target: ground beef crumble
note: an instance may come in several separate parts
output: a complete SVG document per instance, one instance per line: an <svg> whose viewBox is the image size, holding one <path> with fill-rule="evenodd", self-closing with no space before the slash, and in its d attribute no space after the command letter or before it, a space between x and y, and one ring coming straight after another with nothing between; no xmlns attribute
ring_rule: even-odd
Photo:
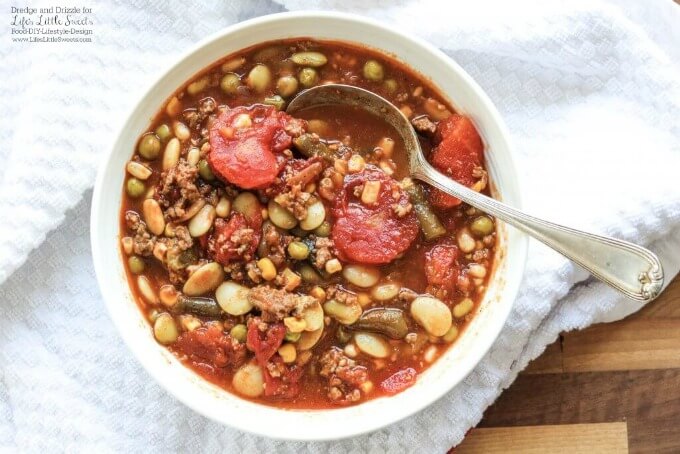
<svg viewBox="0 0 680 454"><path fill-rule="evenodd" d="M201 198L202 194L198 187L196 182L198 173L197 167L190 164L184 160L180 160L177 165L162 173L155 195L156 199L164 209L166 219L171 220L179 219L183 217L186 211L187 206L193 202Z"/></svg>
<svg viewBox="0 0 680 454"><path fill-rule="evenodd" d="M361 397L360 386L368 381L368 377L366 368L357 364L354 360L349 358L338 347L333 347L323 354L319 361L321 368L318 374L328 379L328 396L334 403L342 405L352 403L358 401Z"/></svg>
<svg viewBox="0 0 680 454"><path fill-rule="evenodd" d="M251 304L262 311L262 316L263 320L268 322L281 320L292 313L299 314L306 308L319 301L313 296L296 294L266 286L258 286L251 289L248 294L248 299Z"/></svg>
<svg viewBox="0 0 680 454"><path fill-rule="evenodd" d="M430 118L426 115L422 115L410 120L415 130L420 133L427 136L432 136L436 131L436 124L430 120Z"/></svg>
<svg viewBox="0 0 680 454"><path fill-rule="evenodd" d="M164 264L168 270L170 281L174 284L180 284L185 282L189 275L186 270L188 266L195 263L197 259L197 255L193 249L194 242L186 226L177 226L174 230L175 237L169 238L164 238L158 241L163 241L167 248Z"/></svg>
<svg viewBox="0 0 680 454"><path fill-rule="evenodd" d="M149 232L145 223L141 219L140 215L133 211L127 211L125 214L125 219L127 228L133 235L133 250L135 254L142 256L148 256L152 255L157 238Z"/></svg>
<svg viewBox="0 0 680 454"><path fill-rule="evenodd" d="M334 244L332 239L324 237L316 237L314 244L314 248L312 252L313 259L313 263L316 268L320 270L324 269L326 262L334 258L334 255L332 251Z"/></svg>

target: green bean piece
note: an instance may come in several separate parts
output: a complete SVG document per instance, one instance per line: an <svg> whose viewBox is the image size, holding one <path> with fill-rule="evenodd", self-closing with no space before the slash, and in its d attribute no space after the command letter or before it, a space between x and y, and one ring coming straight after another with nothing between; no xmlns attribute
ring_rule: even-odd
<svg viewBox="0 0 680 454"><path fill-rule="evenodd" d="M478 216L470 225L470 230L475 236L479 237L483 237L492 233L494 229L494 225L492 220L487 216Z"/></svg>
<svg viewBox="0 0 680 454"><path fill-rule="evenodd" d="M398 83L393 79L388 79L383 82L384 87L388 93L395 93L398 88Z"/></svg>
<svg viewBox="0 0 680 454"><path fill-rule="evenodd" d="M414 182L410 178L406 178L400 183L409 196L419 222L422 231L427 241L438 238L446 234L446 230L432 209L428 202L423 189L420 185Z"/></svg>
<svg viewBox="0 0 680 454"><path fill-rule="evenodd" d="M284 337L285 340L289 342L297 342L300 338L302 333L299 332L295 333L288 331L286 331L286 333Z"/></svg>
<svg viewBox="0 0 680 454"><path fill-rule="evenodd" d="M144 183L140 180L136 178L129 178L126 184L126 189L129 196L133 198L137 198L143 195L146 189Z"/></svg>
<svg viewBox="0 0 680 454"><path fill-rule="evenodd" d="M172 131L170 127L166 124L161 124L155 131L157 136L159 137L162 142L166 142L168 140L172 137Z"/></svg>
<svg viewBox="0 0 680 454"><path fill-rule="evenodd" d="M246 341L247 333L247 329L246 325L242 324L238 324L231 328L230 332L230 336L232 337L241 343L245 343Z"/></svg>
<svg viewBox="0 0 680 454"><path fill-rule="evenodd" d="M215 299L206 297L191 297L184 295L179 295L177 302L172 308L172 312L180 314L183 313L189 313L212 317L218 317L223 315L223 311Z"/></svg>
<svg viewBox="0 0 680 454"><path fill-rule="evenodd" d="M235 95L238 89L241 85L240 77L234 73L228 73L223 76L220 83L220 87L225 94L231 95Z"/></svg>
<svg viewBox="0 0 680 454"><path fill-rule="evenodd" d="M369 331L385 335L393 339L401 339L405 337L408 332L408 325L402 310L397 308L374 308L366 311L362 314L358 321L351 325L344 327L353 331Z"/></svg>
<svg viewBox="0 0 680 454"><path fill-rule="evenodd" d="M145 263L143 259L135 255L129 257L128 262L129 268L132 273L136 275L142 274L145 269Z"/></svg>
<svg viewBox="0 0 680 454"><path fill-rule="evenodd" d="M310 252L309 249L305 243L298 241L292 241L288 246L288 252L291 258L298 260L303 260L308 257Z"/></svg>
<svg viewBox="0 0 680 454"><path fill-rule="evenodd" d="M292 140L297 149L306 157L311 157L318 156L327 160L331 161L334 154L325 143L321 142L317 135L306 133Z"/></svg>
<svg viewBox="0 0 680 454"><path fill-rule="evenodd" d="M298 75L299 81L302 86L306 88L309 88L315 85L318 81L318 75L317 71L312 68L303 68Z"/></svg>
<svg viewBox="0 0 680 454"><path fill-rule="evenodd" d="M366 79L376 82L382 81L384 76L384 71L383 67L380 63L375 60L368 60L364 65L363 70L363 74Z"/></svg>
<svg viewBox="0 0 680 454"><path fill-rule="evenodd" d="M322 277L319 274L311 265L307 264L303 264L298 268L298 272L301 276L304 281L309 283L316 284L320 283L322 281Z"/></svg>
<svg viewBox="0 0 680 454"><path fill-rule="evenodd" d="M314 234L320 237L329 237L331 232L331 226L329 222L328 221L324 221L320 226L313 230Z"/></svg>
<svg viewBox="0 0 680 454"><path fill-rule="evenodd" d="M207 161L208 160L203 159L198 162L198 168L199 174L203 180L208 181L212 181L216 178L215 177Z"/></svg>
<svg viewBox="0 0 680 454"><path fill-rule="evenodd" d="M293 95L297 91L298 87L298 81L295 77L290 75L286 75L279 78L276 85L276 89L278 94L283 97L288 97Z"/></svg>
<svg viewBox="0 0 680 454"><path fill-rule="evenodd" d="M156 159L159 155L161 150L161 146L160 139L153 133L148 133L143 135L139 142L138 147L138 151L140 155L144 158L148 160L152 160Z"/></svg>
<svg viewBox="0 0 680 454"><path fill-rule="evenodd" d="M283 110L286 102L285 101L282 97L278 95L274 95L274 96L264 98L263 104L264 103L265 104L274 106L279 111Z"/></svg>

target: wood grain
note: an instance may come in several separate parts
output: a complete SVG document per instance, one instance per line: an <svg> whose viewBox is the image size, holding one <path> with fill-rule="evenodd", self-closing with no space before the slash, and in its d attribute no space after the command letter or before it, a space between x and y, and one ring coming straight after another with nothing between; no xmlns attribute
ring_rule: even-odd
<svg viewBox="0 0 680 454"><path fill-rule="evenodd" d="M525 432L542 434L540 427L562 427L578 424L587 426L614 423L626 423L629 450L633 453L680 453L680 277L676 277L660 297L637 313L620 322L597 325L580 332L565 333L522 373L511 387L487 410L478 430L473 430L455 452L493 452L494 447L507 448L507 441L515 436L508 434L515 433L520 441ZM506 451L531 451L532 445ZM556 442L561 442L561 436L549 435ZM553 452L550 448L543 446L542 452Z"/></svg>
<svg viewBox="0 0 680 454"><path fill-rule="evenodd" d="M473 429L468 435L463 443L454 450L455 454L493 453L541 453L570 454L583 452L596 453L624 453L628 451L627 428L625 421L616 423L555 425Z"/></svg>
<svg viewBox="0 0 680 454"><path fill-rule="evenodd" d="M680 369L665 370L646 370L611 372L520 375L513 385L486 412L479 427L498 427L588 423L627 422L630 452L680 452Z"/></svg>

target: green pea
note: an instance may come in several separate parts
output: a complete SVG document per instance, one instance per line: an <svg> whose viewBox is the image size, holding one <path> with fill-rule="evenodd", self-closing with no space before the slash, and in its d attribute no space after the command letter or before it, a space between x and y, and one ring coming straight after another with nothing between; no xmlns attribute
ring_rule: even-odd
<svg viewBox="0 0 680 454"><path fill-rule="evenodd" d="M144 183L140 180L136 178L129 178L126 184L126 189L129 196L133 198L137 198L143 195L146 189Z"/></svg>
<svg viewBox="0 0 680 454"><path fill-rule="evenodd" d="M216 178L215 177L207 161L208 160L203 159L198 162L198 167L199 175L206 181L212 181Z"/></svg>
<svg viewBox="0 0 680 454"><path fill-rule="evenodd" d="M129 257L128 261L129 269L133 274L138 275L144 272L145 266L144 260L135 255Z"/></svg>
<svg viewBox="0 0 680 454"><path fill-rule="evenodd" d="M331 230L331 226L329 222L325 221L320 225L313 231L315 235L322 237L326 237L330 236Z"/></svg>
<svg viewBox="0 0 680 454"><path fill-rule="evenodd" d="M172 131L170 127L166 124L162 124L155 130L156 134L160 139L161 141L165 142L171 138L172 136Z"/></svg>
<svg viewBox="0 0 680 454"><path fill-rule="evenodd" d="M300 338L302 333L298 332L299 333L295 333L287 331L284 337L285 340L289 342L297 342Z"/></svg>
<svg viewBox="0 0 680 454"><path fill-rule="evenodd" d="M309 88L315 85L318 81L318 76L317 71L312 68L303 68L299 73L298 77L301 85L306 88Z"/></svg>
<svg viewBox="0 0 680 454"><path fill-rule="evenodd" d="M241 85L240 77L236 74L232 73L228 73L221 79L220 86L223 92L229 95L235 95L238 89Z"/></svg>
<svg viewBox="0 0 680 454"><path fill-rule="evenodd" d="M237 340L241 343L243 343L246 341L247 333L247 329L245 325L243 324L238 324L231 328L230 332L230 336Z"/></svg>
<svg viewBox="0 0 680 454"><path fill-rule="evenodd" d="M282 111L285 105L285 101L282 97L278 95L275 95L270 97L266 97L263 102L265 104L274 106L277 110Z"/></svg>
<svg viewBox="0 0 680 454"><path fill-rule="evenodd" d="M363 74L366 79L373 81L378 82L382 80L384 76L384 70L381 64L374 60L368 60L364 65L363 70Z"/></svg>
<svg viewBox="0 0 680 454"><path fill-rule="evenodd" d="M288 97L293 95L297 91L298 87L298 80L294 76L288 75L279 78L276 85L276 89L278 94L283 97Z"/></svg>
<svg viewBox="0 0 680 454"><path fill-rule="evenodd" d="M478 216L470 225L470 230L474 235L478 237L482 237L488 235L492 233L494 228L493 221L487 216Z"/></svg>
<svg viewBox="0 0 680 454"><path fill-rule="evenodd" d="M288 246L288 252L291 258L298 260L302 260L306 259L309 255L309 249L305 243L298 241L292 241Z"/></svg>
<svg viewBox="0 0 680 454"><path fill-rule="evenodd" d="M385 90L389 93L395 93L398 88L398 83L393 79L388 79L384 81L384 86Z"/></svg>
<svg viewBox="0 0 680 454"><path fill-rule="evenodd" d="M161 150L161 146L160 139L153 133L148 133L143 135L138 145L138 151L140 155L144 158L148 160L152 160L156 159L159 155Z"/></svg>

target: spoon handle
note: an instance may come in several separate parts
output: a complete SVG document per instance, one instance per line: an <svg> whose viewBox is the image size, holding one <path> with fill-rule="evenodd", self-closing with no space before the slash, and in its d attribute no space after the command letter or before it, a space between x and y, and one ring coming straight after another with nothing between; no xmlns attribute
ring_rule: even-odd
<svg viewBox="0 0 680 454"><path fill-rule="evenodd" d="M433 186L513 226L535 238L577 263L597 278L630 298L643 302L648 302L654 299L662 289L663 281L663 269L658 257L647 249L629 242L585 232L546 221L529 215L461 185L438 171L422 159L412 172L412 176Z"/></svg>

